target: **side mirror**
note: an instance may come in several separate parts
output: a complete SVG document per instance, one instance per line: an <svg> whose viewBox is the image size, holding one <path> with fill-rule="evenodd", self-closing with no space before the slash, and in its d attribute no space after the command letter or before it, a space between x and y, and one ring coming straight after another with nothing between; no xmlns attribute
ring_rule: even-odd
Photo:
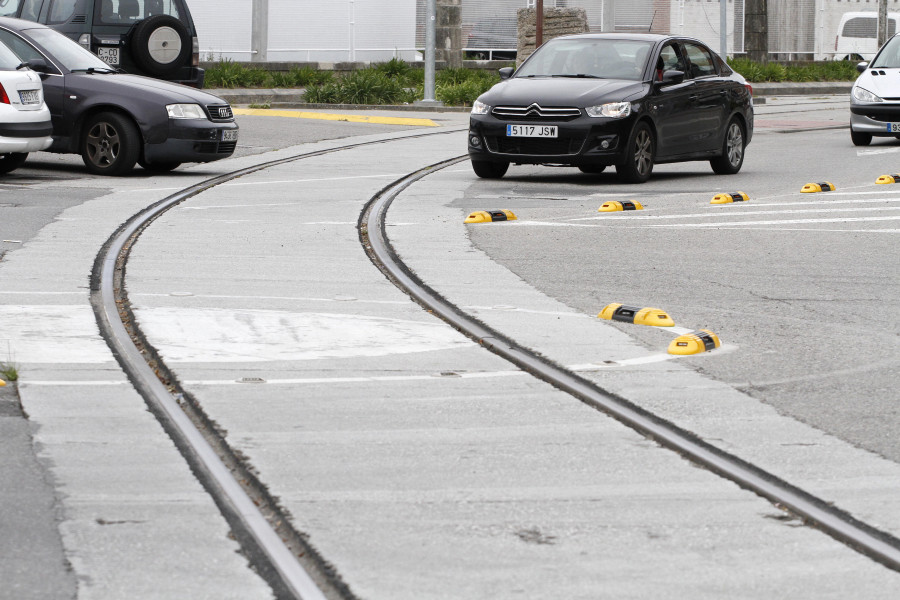
<svg viewBox="0 0 900 600"><path fill-rule="evenodd" d="M664 85L679 84L683 82L686 74L682 71L674 70L666 70L663 74L661 83Z"/></svg>
<svg viewBox="0 0 900 600"><path fill-rule="evenodd" d="M868 62L859 62L856 66L856 70L860 73L864 72L868 66Z"/></svg>
<svg viewBox="0 0 900 600"><path fill-rule="evenodd" d="M514 67L504 67L499 69L499 75L501 80L505 80L510 78L514 71Z"/></svg>
<svg viewBox="0 0 900 600"><path fill-rule="evenodd" d="M40 58L35 58L27 61L19 65L19 69L24 66L29 68L34 71L40 73L47 73L50 71L49 67L47 63L44 59Z"/></svg>

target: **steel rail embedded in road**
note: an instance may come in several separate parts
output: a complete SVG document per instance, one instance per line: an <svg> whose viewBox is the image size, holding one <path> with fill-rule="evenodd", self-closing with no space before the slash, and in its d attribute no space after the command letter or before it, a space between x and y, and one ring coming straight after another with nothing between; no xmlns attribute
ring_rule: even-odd
<svg viewBox="0 0 900 600"><path fill-rule="evenodd" d="M401 289L426 308L475 341L527 372L578 398L588 405L610 415L645 436L683 455L696 464L704 467L771 501L852 548L896 571L900 571L900 540L857 519L830 504L758 467L703 441L697 436L655 415L521 346L449 302L417 277L401 260L391 245L386 232L386 216L388 208L398 195L417 181L432 173L466 159L459 157L418 171L398 180L385 188L370 201L359 220L362 242L371 259Z"/></svg>
<svg viewBox="0 0 900 600"><path fill-rule="evenodd" d="M343 145L266 162L209 179L167 197L133 216L108 240L96 257L91 276L91 301L101 333L134 386L169 435L216 503L254 564L280 597L304 600L325 600L326 596L258 506L259 498L253 500L223 459L228 453L216 449L180 404L184 393L165 374L168 370L147 343L131 316L123 279L130 248L143 230L167 210L202 192L245 175L294 161L389 141L384 139ZM323 571L322 577L341 597L354 598L353 594L323 562L312 547L302 548ZM289 527L277 506L268 503L265 508L271 519ZM402 139L457 132L452 129L406 136ZM208 430L207 434L222 448L228 445L216 434ZM240 475L244 481L254 479L251 473L245 472ZM298 545L303 545L302 536L292 535Z"/></svg>

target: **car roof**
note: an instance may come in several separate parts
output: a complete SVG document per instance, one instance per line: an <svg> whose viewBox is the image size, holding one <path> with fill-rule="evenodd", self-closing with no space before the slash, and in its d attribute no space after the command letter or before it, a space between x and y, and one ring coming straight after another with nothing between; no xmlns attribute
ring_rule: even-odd
<svg viewBox="0 0 900 600"><path fill-rule="evenodd" d="M49 29L47 26L33 21L8 17L0 17L0 26L17 31L32 29Z"/></svg>
<svg viewBox="0 0 900 600"><path fill-rule="evenodd" d="M671 38L676 37L668 34L640 33L618 33L609 32L605 33L589 33L560 36L568 39L616 39L642 41L652 41L656 42Z"/></svg>

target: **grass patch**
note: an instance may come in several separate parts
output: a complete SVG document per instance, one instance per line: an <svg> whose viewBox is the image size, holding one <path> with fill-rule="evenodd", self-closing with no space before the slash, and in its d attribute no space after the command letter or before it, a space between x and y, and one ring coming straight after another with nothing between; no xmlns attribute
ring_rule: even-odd
<svg viewBox="0 0 900 600"><path fill-rule="evenodd" d="M765 63L759 63L743 58L731 58L726 62L736 71L745 77L748 82L802 82L853 81L857 78L856 61L830 61L788 65L773 62Z"/></svg>
<svg viewBox="0 0 900 600"><path fill-rule="evenodd" d="M17 381L18 377L18 371L16 365L12 363L0 362L0 377L6 381Z"/></svg>

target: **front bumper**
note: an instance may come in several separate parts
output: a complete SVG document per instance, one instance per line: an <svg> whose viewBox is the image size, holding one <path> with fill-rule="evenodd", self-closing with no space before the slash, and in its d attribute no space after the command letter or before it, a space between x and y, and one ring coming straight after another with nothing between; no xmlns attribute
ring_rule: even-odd
<svg viewBox="0 0 900 600"><path fill-rule="evenodd" d="M900 124L900 103L855 104L854 102L851 106L851 129L856 132L866 133L876 136L893 137L900 134L900 132L890 131L890 123Z"/></svg>
<svg viewBox="0 0 900 600"><path fill-rule="evenodd" d="M165 142L144 144L144 159L150 163L181 162L210 162L231 156L236 149L237 139L226 141L226 132L238 132L238 126L235 122L225 123L218 123L200 120L185 120L181 122L172 119L169 126L169 135Z"/></svg>
<svg viewBox="0 0 900 600"><path fill-rule="evenodd" d="M468 151L471 158L485 161L524 164L610 165L622 162L628 138L635 119L634 115L620 119L587 117L583 115L570 121L553 121L501 120L490 115L471 115L468 140ZM507 135L507 125L557 125L558 137L550 138L511 137Z"/></svg>

